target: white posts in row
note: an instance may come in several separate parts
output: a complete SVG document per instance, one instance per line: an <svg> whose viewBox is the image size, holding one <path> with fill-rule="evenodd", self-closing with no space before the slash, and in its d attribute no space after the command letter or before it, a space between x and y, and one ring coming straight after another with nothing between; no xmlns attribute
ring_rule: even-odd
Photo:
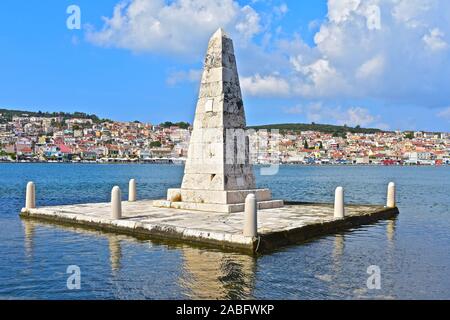
<svg viewBox="0 0 450 320"><path fill-rule="evenodd" d="M344 196L344 191L343 187L338 187L335 192L334 213L334 218L338 219L342 219L345 217ZM390 182L388 186L387 195L387 202L386 207L389 208L395 208L396 206L396 187L394 182Z"/></svg>
<svg viewBox="0 0 450 320"><path fill-rule="evenodd" d="M385 205L389 208L395 208L396 206L396 187L394 182L390 182L388 186L387 199L387 205Z"/></svg>
<svg viewBox="0 0 450 320"><path fill-rule="evenodd" d="M112 219L121 219L122 215L122 207L121 192L120 187L116 186L112 188L111 197L111 208L112 210L111 215ZM132 178L129 182L129 186L128 201L131 202L135 202L137 197L135 196L137 195L136 188L136 180Z"/></svg>
<svg viewBox="0 0 450 320"><path fill-rule="evenodd" d="M243 234L247 237L257 237L257 202L255 194L250 194L246 197L245 204L244 223ZM112 219L121 219L122 215L121 189L116 185L112 190L111 195L111 215ZM344 195L344 191L343 187L338 187L335 192L334 211L334 218L339 219L343 219L345 216ZM36 208L36 195L35 184L32 182L28 182L26 189L26 198L25 209L32 209ZM395 183L392 182L388 184L386 208L396 208L396 188ZM132 178L129 182L129 189L128 202L136 202L136 180Z"/></svg>
<svg viewBox="0 0 450 320"><path fill-rule="evenodd" d="M115 186L112 190L111 196L112 210L112 217L115 219L120 219L122 210L121 209L121 192L119 187ZM36 208L36 191L34 182L27 182L26 190L25 209L32 209ZM136 202L136 180L132 178L129 182L129 202Z"/></svg>
<svg viewBox="0 0 450 320"><path fill-rule="evenodd" d="M256 237L257 235L257 203L256 196L253 194L249 194L246 198L245 203L244 224L243 235L247 237Z"/></svg>
<svg viewBox="0 0 450 320"><path fill-rule="evenodd" d="M121 191L119 187L118 186L114 186L112 190L111 195L112 219L121 219L122 215L122 208L121 195Z"/></svg>
<svg viewBox="0 0 450 320"><path fill-rule="evenodd" d="M136 181L135 179L131 179L129 182L129 197L128 201L131 202L135 202L136 200Z"/></svg>
<svg viewBox="0 0 450 320"><path fill-rule="evenodd" d="M25 208L28 209L32 209L36 208L36 195L35 186L34 182L28 182L26 189L26 199Z"/></svg>
<svg viewBox="0 0 450 320"><path fill-rule="evenodd" d="M343 187L337 187L335 193L334 212L334 218L339 219L343 219L345 215L344 206L344 191Z"/></svg>

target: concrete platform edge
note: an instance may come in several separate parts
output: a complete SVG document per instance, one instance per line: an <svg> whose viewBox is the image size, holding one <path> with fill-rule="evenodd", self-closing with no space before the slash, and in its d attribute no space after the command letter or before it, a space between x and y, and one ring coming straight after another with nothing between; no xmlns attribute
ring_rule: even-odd
<svg viewBox="0 0 450 320"><path fill-rule="evenodd" d="M328 235L363 225L370 224L382 220L392 218L399 214L398 208L384 208L386 209L359 216L350 216L340 220L335 220L301 227L286 231L277 231L270 233L266 233L257 238L250 239L247 243L212 239L214 238L189 235L183 233L169 228L162 229L157 226L153 228L149 229L139 227L131 228L109 223L92 222L67 218L55 215L49 215L34 213L24 210L20 213L20 217L54 223L81 227L103 231L128 235L140 238L162 240L167 239L184 242L193 243L201 245L212 246L218 248L229 249L250 254L265 253L278 249L285 246L296 244L307 241L320 236ZM292 204L299 204L301 203L286 202Z"/></svg>

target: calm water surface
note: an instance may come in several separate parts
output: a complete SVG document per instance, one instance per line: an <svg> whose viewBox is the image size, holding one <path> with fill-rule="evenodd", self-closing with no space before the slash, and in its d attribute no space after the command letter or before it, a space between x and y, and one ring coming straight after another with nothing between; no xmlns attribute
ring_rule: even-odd
<svg viewBox="0 0 450 320"><path fill-rule="evenodd" d="M183 171L181 166L157 165L73 165L51 164L0 164L0 299L165 299L190 298L323 299L450 299L450 167L282 167L278 175L272 176L257 176L258 186L272 188L274 197L287 200L332 202L334 189L338 185L345 186L347 202L380 204L384 203L387 183L394 180L398 186L398 200L401 213L397 219L355 229L340 234L318 238L305 244L287 247L268 255L256 257L168 242L140 241L133 238L21 220L17 215L23 206L26 181L33 180L37 185L37 206L108 201L112 185L118 185L126 191L129 178L137 178L140 198L164 198L166 188L179 186ZM82 273L82 290L69 291L66 286L68 265L79 265ZM371 265L379 265L382 278L382 290L367 290L367 268Z"/></svg>

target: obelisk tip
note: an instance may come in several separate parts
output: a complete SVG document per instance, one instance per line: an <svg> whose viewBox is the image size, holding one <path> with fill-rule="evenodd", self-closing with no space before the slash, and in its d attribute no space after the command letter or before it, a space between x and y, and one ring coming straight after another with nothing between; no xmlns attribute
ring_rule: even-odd
<svg viewBox="0 0 450 320"><path fill-rule="evenodd" d="M224 38L224 37L228 38L228 36L224 30L224 29L220 27L221 28L218 28L216 32L213 34L212 38Z"/></svg>

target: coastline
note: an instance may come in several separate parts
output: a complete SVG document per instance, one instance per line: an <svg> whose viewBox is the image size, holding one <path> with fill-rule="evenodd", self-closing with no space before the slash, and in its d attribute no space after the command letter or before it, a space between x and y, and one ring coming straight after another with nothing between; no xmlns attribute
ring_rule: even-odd
<svg viewBox="0 0 450 320"><path fill-rule="evenodd" d="M93 165L124 165L128 164L137 165L172 165L179 166L184 165L184 161L163 160L155 159L154 160L144 161L110 161L106 162L100 161L8 161L0 160L0 164L50 164L59 165L63 164L84 165L92 164ZM347 163L324 163L320 164L316 163L313 164L309 163L280 163L274 165L287 166L312 167L450 167L450 164L410 164L412 163L404 164L394 164L390 165L382 164L365 164L357 163L359 164ZM259 163L254 164L254 166L268 166L272 164Z"/></svg>

